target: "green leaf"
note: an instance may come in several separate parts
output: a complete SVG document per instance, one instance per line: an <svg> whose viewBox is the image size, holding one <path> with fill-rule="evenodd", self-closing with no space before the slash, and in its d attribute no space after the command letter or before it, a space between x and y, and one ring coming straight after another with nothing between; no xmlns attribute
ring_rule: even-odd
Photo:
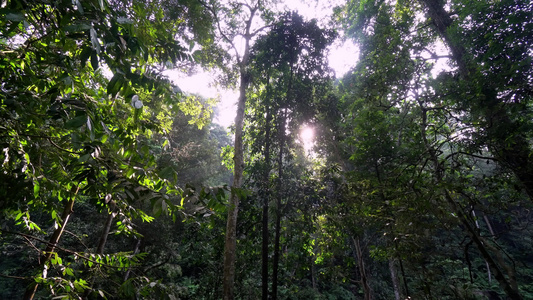
<svg viewBox="0 0 533 300"><path fill-rule="evenodd" d="M68 25L63 28L64 31L68 33L84 32L92 28L93 27L89 24L85 23L77 23L69 25Z"/></svg>
<svg viewBox="0 0 533 300"><path fill-rule="evenodd" d="M25 18L23 14L19 12L10 12L5 15L5 19L11 21L15 22L19 22L25 20Z"/></svg>
<svg viewBox="0 0 533 300"><path fill-rule="evenodd" d="M107 88L107 93L113 97L119 92L122 86L123 76L117 73L111 78L111 79L108 84L106 90Z"/></svg>
<svg viewBox="0 0 533 300"><path fill-rule="evenodd" d="M92 49L89 47L85 47L80 54L80 60L82 64L82 66L86 66L85 65L87 61L91 55Z"/></svg>
<svg viewBox="0 0 533 300"><path fill-rule="evenodd" d="M93 49L95 50L97 54L99 54L101 50L100 47L100 43L98 40L97 34L95 29L93 27L91 28L90 29L90 37Z"/></svg>
<svg viewBox="0 0 533 300"><path fill-rule="evenodd" d="M118 17L117 20L118 23L121 24L133 24L133 21L131 19L124 17Z"/></svg>
<svg viewBox="0 0 533 300"><path fill-rule="evenodd" d="M40 185L38 181L34 181L34 197L37 198L38 198L40 189Z"/></svg>
<svg viewBox="0 0 533 300"><path fill-rule="evenodd" d="M161 170L160 176L164 178L171 178L175 173L175 171L173 167L172 166L168 166Z"/></svg>
<svg viewBox="0 0 533 300"><path fill-rule="evenodd" d="M77 8L80 13L81 14L83 15L84 14L84 10L82 5L79 0L75 0L75 1Z"/></svg>
<svg viewBox="0 0 533 300"><path fill-rule="evenodd" d="M135 173L135 170L133 168L129 168L127 172L126 173L126 177L129 178Z"/></svg>
<svg viewBox="0 0 533 300"><path fill-rule="evenodd" d="M84 154L86 155L82 155L78 160L78 162L83 163L85 163L91 156L91 154Z"/></svg>
<svg viewBox="0 0 533 300"><path fill-rule="evenodd" d="M91 65L95 71L96 70L99 68L99 65L97 53L96 51L93 51L91 55Z"/></svg>
<svg viewBox="0 0 533 300"><path fill-rule="evenodd" d="M153 207L153 213L155 217L159 217L161 214L163 209L162 204L164 202L163 199L157 199Z"/></svg>
<svg viewBox="0 0 533 300"><path fill-rule="evenodd" d="M87 123L87 116L85 115L80 115L70 120L65 123L65 128L68 129L75 129L80 127Z"/></svg>

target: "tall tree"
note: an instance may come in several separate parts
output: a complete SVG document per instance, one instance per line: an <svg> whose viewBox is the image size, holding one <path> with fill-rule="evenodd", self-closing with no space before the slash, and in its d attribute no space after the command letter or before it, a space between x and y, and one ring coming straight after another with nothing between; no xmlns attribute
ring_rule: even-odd
<svg viewBox="0 0 533 300"><path fill-rule="evenodd" d="M255 123L250 126L257 131L260 144L252 148L253 154L262 155L263 189L263 225L262 270L263 298L267 298L268 254L268 203L275 194L275 225L272 285L272 298L277 299L278 275L280 252L281 222L283 210L282 201L285 197L284 184L287 179L283 174L284 164L288 159L288 139L294 139L303 123L312 121L316 113L315 106L323 97L330 79L328 69L324 62L325 50L335 37L332 31L319 28L315 21L304 21L302 17L294 13L286 13L272 27L268 33L256 41L252 51L252 81L257 92L253 95L257 104L249 110ZM276 146L277 156L277 187L275 193L270 193L269 175L272 169L270 157L272 147ZM270 134L274 128L275 134Z"/></svg>
<svg viewBox="0 0 533 300"><path fill-rule="evenodd" d="M228 205L228 216L226 230L226 236L224 256L224 273L223 280L224 292L223 299L234 299L235 262L236 252L236 232L240 198L243 194L241 190L243 179L244 161L243 134L244 118L247 98L246 94L250 82L249 65L251 44L255 36L270 25L264 25L264 21L268 22L266 2L260 1L247 1L245 2L230 2L223 5L217 2L203 3L211 12L217 24L219 41L227 46L225 50L234 56L227 61L220 61L218 66L226 70L230 76L234 74L238 75L238 86L239 94L237 102L237 113L235 118L234 129L233 180L230 199ZM234 63L234 68L230 65Z"/></svg>

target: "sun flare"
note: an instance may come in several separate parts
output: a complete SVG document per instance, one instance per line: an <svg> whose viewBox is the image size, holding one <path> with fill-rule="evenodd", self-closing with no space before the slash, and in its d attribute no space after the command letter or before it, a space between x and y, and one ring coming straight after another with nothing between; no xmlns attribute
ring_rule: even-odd
<svg viewBox="0 0 533 300"><path fill-rule="evenodd" d="M301 129L300 136L301 139L305 142L312 142L314 139L314 128L311 128L313 127L307 125Z"/></svg>
<svg viewBox="0 0 533 300"><path fill-rule="evenodd" d="M315 131L313 127L309 125L306 125L301 128L299 136L304 148L307 153L311 152L314 145Z"/></svg>

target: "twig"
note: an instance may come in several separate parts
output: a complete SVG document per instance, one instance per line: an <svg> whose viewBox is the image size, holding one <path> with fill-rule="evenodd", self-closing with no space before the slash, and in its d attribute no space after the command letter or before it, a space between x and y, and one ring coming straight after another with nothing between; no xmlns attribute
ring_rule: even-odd
<svg viewBox="0 0 533 300"><path fill-rule="evenodd" d="M480 159L485 159L495 161L497 162L498 161L496 158L492 157L487 157L473 154L464 152L463 151L460 151L452 153L447 156L446 156L445 160L447 160L452 157L456 155L460 155L461 154L469 156Z"/></svg>
<svg viewBox="0 0 533 300"><path fill-rule="evenodd" d="M28 277L12 276L10 275L0 274L0 277L11 278L11 279L15 279L26 280L31 278Z"/></svg>

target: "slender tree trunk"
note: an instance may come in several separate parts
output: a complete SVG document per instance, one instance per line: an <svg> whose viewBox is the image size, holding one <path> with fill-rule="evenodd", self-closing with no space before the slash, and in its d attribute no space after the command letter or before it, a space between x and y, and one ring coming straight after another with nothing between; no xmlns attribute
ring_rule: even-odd
<svg viewBox="0 0 533 300"><path fill-rule="evenodd" d="M240 200L238 190L242 187L243 168L244 170L243 127L246 97L246 90L249 80L248 76L243 67L241 73L240 90L240 94L237 107L237 115L235 120L234 163L234 172L233 181L228 208L228 214L225 240L224 263L224 274L223 278L224 294L224 300L234 300L235 261L236 257L236 235L237 219Z"/></svg>
<svg viewBox="0 0 533 300"><path fill-rule="evenodd" d="M352 237L352 241L353 241L356 252L357 259L358 263L358 267L361 278L361 282L363 287L364 295L364 299L367 300L371 300L372 298L372 294L371 289L368 282L368 277L366 273L366 271L362 249L360 244L360 240L361 239Z"/></svg>
<svg viewBox="0 0 533 300"><path fill-rule="evenodd" d="M242 185L244 162L243 133L246 99L246 91L250 81L250 76L247 69L249 59L250 45L249 47L251 37L249 33L251 24L255 10L253 10L247 24L245 39L245 47L243 56L239 65L240 69L240 77L239 96L237 106L237 112L235 120L234 157L234 170L233 181L228 208L228 215L225 239L224 264L224 269L223 284L224 294L223 298L226 300L234 299L235 262L236 256L236 237L237 219L240 199L238 191Z"/></svg>
<svg viewBox="0 0 533 300"><path fill-rule="evenodd" d="M139 238L136 243L135 247L134 248L133 255L137 254L139 251L142 239ZM131 268L128 268L128 269L124 276L124 282L128 280L131 272Z"/></svg>
<svg viewBox="0 0 533 300"><path fill-rule="evenodd" d="M268 214L270 195L269 183L270 165L270 128L271 116L269 104L268 102L266 105L267 108L265 124L265 168L263 176L264 185L263 190L264 195L263 200L262 232L262 300L268 300L268 262L269 248L268 250L269 242L269 218Z"/></svg>
<svg viewBox="0 0 533 300"><path fill-rule="evenodd" d="M104 251L105 246L113 220L116 215L114 211L116 205L115 201L111 200L113 201L109 204L109 211L105 222L102 231L99 241L97 246L96 253L102 255ZM84 293L83 298L88 298L90 293L92 289L87 289ZM95 277L91 280L90 287L94 286L95 281Z"/></svg>
<svg viewBox="0 0 533 300"><path fill-rule="evenodd" d="M511 268L504 261L499 249L497 249L489 244L485 239L480 236L476 228L473 227L468 220L467 216L458 206L458 205L447 190L445 192L445 197L447 201L459 217L468 234L480 252L482 256L488 264L500 286L505 292L510 299L519 300L523 299L519 292L514 273ZM508 277L507 279L501 268L500 265L508 272ZM491 252L496 255L496 260L492 257Z"/></svg>
<svg viewBox="0 0 533 300"><path fill-rule="evenodd" d="M396 260L393 258L389 258L389 268L391 276L395 298L395 300L400 300L401 298L400 288L400 284L397 273L396 264Z"/></svg>
<svg viewBox="0 0 533 300"><path fill-rule="evenodd" d="M61 218L62 222L58 227L53 233L46 247L42 258L40 264L43 268L42 277L45 278L47 277L47 262L51 259L57 245L72 213L73 212L74 198L78 191L80 187L77 187L74 194L70 200L65 202L65 204ZM33 299L38 288L38 284L32 284L27 288L23 297L24 300L31 300Z"/></svg>
<svg viewBox="0 0 533 300"><path fill-rule="evenodd" d="M116 212L114 212L115 206L115 201L111 202L109 208L110 210L106 219L99 241L96 252L98 254L103 254L103 252L111 227L113 220L116 215Z"/></svg>
<svg viewBox="0 0 533 300"><path fill-rule="evenodd" d="M474 220L474 222L479 233L481 230L477 216L474 209L472 207L472 216ZM487 261L485 259L486 268L487 270L488 282L491 283L492 279L490 266L489 265Z"/></svg>
<svg viewBox="0 0 533 300"><path fill-rule="evenodd" d="M495 233L491 224L486 214L484 212L483 216L488 228L490 233L493 238L495 237Z"/></svg>
<svg viewBox="0 0 533 300"><path fill-rule="evenodd" d="M234 167L233 182L228 207L228 215L225 239L224 258L223 283L223 300L234 300L235 265L236 255L236 234L238 210L240 201L238 191L242 185L244 165L243 132L244 121L246 101L246 93L250 80L250 75L247 69L248 68L250 52L250 41L257 32L251 33L251 27L256 13L259 9L260 1L253 7L246 5L250 12L248 19L246 21L246 26L242 36L244 39L244 51L241 58L237 57L240 77L239 95L235 120L234 155ZM236 49L233 41L223 34L224 38Z"/></svg>
<svg viewBox="0 0 533 300"><path fill-rule="evenodd" d="M400 257L399 261L400 269L402 276L402 280L404 284L405 293L408 300L410 297L409 287L408 285L407 278L403 264L403 261ZM397 244L394 245L397 247Z"/></svg>
<svg viewBox="0 0 533 300"><path fill-rule="evenodd" d="M312 288L315 290L317 290L316 279L316 267L315 262L316 258L316 254L312 256L311 264L310 266L311 274L312 284Z"/></svg>
<svg viewBox="0 0 533 300"><path fill-rule="evenodd" d="M278 196L276 203L276 211L275 228L274 249L273 264L272 295L272 299L275 300L277 299L278 285L278 275L280 255L280 244L281 222L281 210L278 205L282 204Z"/></svg>
<svg viewBox="0 0 533 300"><path fill-rule="evenodd" d="M273 268L272 291L272 299L277 300L278 282L278 274L280 254L280 244L281 224L281 220L282 208L281 206L283 193L282 192L283 183L282 179L283 175L283 151L285 140L285 130L286 118L285 113L282 108L281 113L282 114L281 118L278 131L279 135L279 144L278 167L278 188L276 202L275 238L274 245Z"/></svg>

